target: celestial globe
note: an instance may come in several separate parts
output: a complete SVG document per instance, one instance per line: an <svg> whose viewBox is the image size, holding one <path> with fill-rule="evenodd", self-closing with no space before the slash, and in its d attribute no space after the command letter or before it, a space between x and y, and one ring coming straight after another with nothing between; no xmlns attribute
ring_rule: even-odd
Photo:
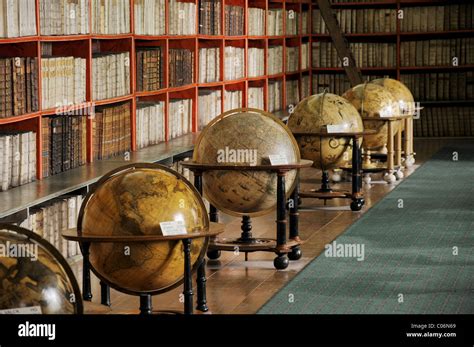
<svg viewBox="0 0 474 347"><path fill-rule="evenodd" d="M322 93L307 97L299 103L290 116L288 122L288 126L293 133L324 133L327 129L327 125L333 125L340 132L363 132L363 122L358 112L352 104L342 97L329 93ZM350 139L343 137L326 137L306 135L304 136L297 136L297 138L302 158L314 161L312 166L325 170L333 169L342 166L351 160L352 154L350 147Z"/></svg>
<svg viewBox="0 0 474 347"><path fill-rule="evenodd" d="M64 257L50 244L32 231L12 225L0 224L0 309L6 313L43 314L83 314L83 308L80 290L73 273Z"/></svg>
<svg viewBox="0 0 474 347"><path fill-rule="evenodd" d="M272 114L256 109L237 109L226 112L217 117L204 128L197 141L194 150L193 161L200 164L231 165L243 165L248 166L269 165L269 155L279 155L289 163L300 162L300 154L297 143L289 129L277 118ZM271 172L254 170L239 171L233 170L208 170L203 173L203 193L210 203L223 212L236 216L255 216L262 215L276 208L277 175ZM287 197L293 191L297 170L290 170L285 177L285 186Z"/></svg>
<svg viewBox="0 0 474 347"><path fill-rule="evenodd" d="M96 188L87 195L82 205L78 223L78 233L82 236L134 237L136 241L144 237L154 235L163 235L159 222L176 222L183 223L187 233L203 231L209 227L209 221L204 204L197 190L180 174L164 166L156 164L132 164L113 171L106 175L97 183ZM115 289L132 295L147 294L153 295L167 291L181 284L184 276L184 260L183 245L181 241L172 239L164 241L114 242L94 242L90 244L90 261L92 269L98 277ZM195 269L207 250L208 238L194 238L191 247L191 266Z"/></svg>
<svg viewBox="0 0 474 347"><path fill-rule="evenodd" d="M375 130L376 134L366 135L363 138L363 148L370 150L377 150L386 149L388 138L387 132L388 128L388 123L381 120L385 117L400 116L400 108L398 102L388 89L377 84L369 83L364 83L356 86L345 92L342 96L350 102L359 112L363 118L372 118L371 120L363 119L364 130ZM398 122L394 122L394 136L399 130Z"/></svg>

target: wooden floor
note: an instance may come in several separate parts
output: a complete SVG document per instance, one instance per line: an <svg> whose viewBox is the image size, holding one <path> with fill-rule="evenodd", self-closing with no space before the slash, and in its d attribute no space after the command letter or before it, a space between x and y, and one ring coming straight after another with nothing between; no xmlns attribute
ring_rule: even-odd
<svg viewBox="0 0 474 347"><path fill-rule="evenodd" d="M398 183L389 185L382 181L380 176L375 175L371 186L364 186L366 203L362 211L358 213L351 212L347 205L349 200L336 199L328 202L326 210L300 211L300 237L307 242L302 245L303 257L298 261L292 261L286 270L278 271L273 268L274 253L250 253L246 262L243 254L235 255L231 252L224 252L218 261L208 261L207 272L207 294L210 313L231 314L253 314L307 264L322 252L325 244L329 243L342 233L367 210L395 187ZM440 139L416 139L415 146L417 167L432 156L435 152L448 143L455 143L462 140ZM122 294L112 290L112 313L138 313L139 298ZM182 286L172 291L153 298L153 309L158 310L182 310L180 298ZM253 220L253 235L261 237L275 237L275 216L271 214ZM314 169L305 169L302 175L302 189L319 185L320 173ZM220 219L228 225L224 236L238 236L240 232L240 219L225 217ZM304 199L302 207L319 208L324 207L322 201ZM99 282L94 278L93 285L94 302L100 302ZM343 183L332 187L350 189L350 183ZM78 278L81 278L80 263L74 269ZM405 171L406 176L410 174L412 171Z"/></svg>

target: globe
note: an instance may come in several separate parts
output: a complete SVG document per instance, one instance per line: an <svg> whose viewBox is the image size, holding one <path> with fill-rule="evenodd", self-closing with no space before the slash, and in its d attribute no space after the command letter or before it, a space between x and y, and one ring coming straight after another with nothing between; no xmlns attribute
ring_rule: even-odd
<svg viewBox="0 0 474 347"><path fill-rule="evenodd" d="M392 95L398 103L402 114L413 115L415 114L415 103L414 98L410 90L401 82L397 80L389 78L381 78L370 81L371 83L385 87Z"/></svg>
<svg viewBox="0 0 474 347"><path fill-rule="evenodd" d="M187 233L207 230L209 222L204 204L197 190L181 175L164 166L156 164L136 164L120 168L106 175L99 181L95 190L87 195L82 205L78 223L78 233L83 236L93 235L104 236L132 236L139 240L142 236L153 235L163 235L159 222L184 222ZM184 276L184 261L183 246L180 240L125 242L93 242L90 246L90 258L91 268L98 277L117 290L133 295L146 294L156 294L167 291L181 284ZM191 264L194 270L204 255L207 247L208 238L194 238L191 245Z"/></svg>
<svg viewBox="0 0 474 347"><path fill-rule="evenodd" d="M363 131L363 125L361 117L355 108L345 99L334 94L326 93L322 93L307 97L299 103L290 116L288 122L288 126L293 133L321 133L327 130L327 125L337 125L341 132L359 132ZM331 137L311 136L298 136L297 138L302 158L314 161L312 166L325 170L336 168L342 166L351 159L352 153L349 147L350 143L350 139L342 137Z"/></svg>
<svg viewBox="0 0 474 347"><path fill-rule="evenodd" d="M297 142L287 127L277 118L271 114L257 109L235 109L222 114L207 125L200 134L195 146L193 159L196 163L205 164L230 165L256 165L269 164L269 155L281 155L289 163L299 162L300 156ZM276 207L277 174L270 172L253 170L245 171L214 170L203 172L203 192L208 201L221 211L236 216L258 216L269 212ZM294 186L297 170L291 170L286 175L285 181L287 197L291 192Z"/></svg>
<svg viewBox="0 0 474 347"><path fill-rule="evenodd" d="M387 131L388 129L388 124L380 119L386 117L390 117L397 116L401 114L398 102L388 89L377 84L371 83L364 83L356 86L345 92L342 96L350 102L359 112L363 118L373 118L369 120L363 119L364 129L369 130L375 130L376 134L366 135L363 138L363 145L365 149L372 150L378 150L382 149L387 145L388 139ZM395 122L394 135L399 131L398 122Z"/></svg>
<svg viewBox="0 0 474 347"><path fill-rule="evenodd" d="M0 229L0 310L6 310L5 313L30 313L53 314L82 314L83 310L81 295L77 282L69 266L64 258L53 246L36 234L26 229L11 225L1 224Z"/></svg>

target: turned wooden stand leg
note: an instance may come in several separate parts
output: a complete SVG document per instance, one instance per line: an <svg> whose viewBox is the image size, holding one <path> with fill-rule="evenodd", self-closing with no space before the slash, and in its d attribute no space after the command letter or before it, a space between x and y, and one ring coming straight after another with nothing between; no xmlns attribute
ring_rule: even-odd
<svg viewBox="0 0 474 347"><path fill-rule="evenodd" d="M211 222L215 222L217 223L219 221L218 216L218 211L216 207L214 207L211 203L210 207L209 218ZM210 259L214 260L218 259L221 255L221 250L212 249L207 251L207 257ZM216 239L215 237L211 237L211 242L212 242Z"/></svg>
<svg viewBox="0 0 474 347"><path fill-rule="evenodd" d="M387 172L384 178L387 183L391 183L395 181L396 179L394 173L394 139L393 126L394 124L392 120L387 121L388 126L387 137L388 137L387 144Z"/></svg>
<svg viewBox="0 0 474 347"><path fill-rule="evenodd" d="M184 293L183 291L184 297L184 314L193 314L193 294L192 282L191 259L191 239L183 239L184 253Z"/></svg>
<svg viewBox="0 0 474 347"><path fill-rule="evenodd" d="M100 281L101 293L101 304L107 306L111 306L110 292L110 288L107 284L102 281Z"/></svg>
<svg viewBox="0 0 474 347"><path fill-rule="evenodd" d="M91 301L93 296L92 294L91 287L90 266L89 257L90 243L88 242L84 242L83 244L82 242L83 264L83 275L82 273L83 281L83 300L87 301Z"/></svg>
<svg viewBox="0 0 474 347"><path fill-rule="evenodd" d="M357 138L355 137L351 140L353 141L352 152L352 201L350 206L352 211L360 211L365 202L360 191L362 186L362 163L361 150L358 144Z"/></svg>
<svg viewBox="0 0 474 347"><path fill-rule="evenodd" d="M411 116L408 118L404 119L404 130L403 149L405 156L405 164L407 164L407 162L408 158L411 153L410 148L409 135L408 137L409 129L410 125L409 125Z"/></svg>
<svg viewBox="0 0 474 347"><path fill-rule="evenodd" d="M143 315L151 315L152 313L152 296L147 294L143 295L140 295L140 314Z"/></svg>
<svg viewBox="0 0 474 347"><path fill-rule="evenodd" d="M286 213L285 182L285 173L279 172L277 180L277 222L276 220L277 228L277 238L276 242L277 256L274 260L274 265L276 269L284 269L288 267L289 263L288 257L287 257L285 252L281 252L279 251L285 249L286 245Z"/></svg>
<svg viewBox="0 0 474 347"><path fill-rule="evenodd" d="M403 178L402 163L401 158L402 160L402 121L398 121L399 130L396 135L395 137L396 141L395 152L395 164L398 168L396 171L395 175L397 179L401 179Z"/></svg>
<svg viewBox="0 0 474 347"><path fill-rule="evenodd" d="M291 202L289 212L289 235L290 239L298 242L300 241L299 232L299 224L298 226L299 218L298 206L299 192L299 170L295 179L295 187L293 192L290 198ZM292 251L288 255L289 260L299 260L302 256L302 252L299 245L292 248Z"/></svg>

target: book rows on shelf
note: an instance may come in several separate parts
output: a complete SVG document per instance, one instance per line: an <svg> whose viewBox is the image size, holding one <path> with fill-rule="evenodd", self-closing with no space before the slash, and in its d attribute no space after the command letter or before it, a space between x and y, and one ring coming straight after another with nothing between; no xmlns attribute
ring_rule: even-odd
<svg viewBox="0 0 474 347"><path fill-rule="evenodd" d="M174 35L196 35L196 4L193 2L183 2L175 0L169 0L169 20L168 24L169 28L169 34Z"/></svg>
<svg viewBox="0 0 474 347"><path fill-rule="evenodd" d="M264 36L265 34L265 10L260 8L256 8L250 7L248 9L248 35L253 36Z"/></svg>
<svg viewBox="0 0 474 347"><path fill-rule="evenodd" d="M54 246L66 259L74 257L81 254L79 243L74 241L68 241L61 237L61 233L69 229L77 228L77 220L83 199L82 195L75 195L56 199L44 205L33 208L27 218L19 224L20 226L28 229L36 233Z"/></svg>
<svg viewBox="0 0 474 347"><path fill-rule="evenodd" d="M300 47L301 47L301 57L302 55L301 62L301 69L304 70L310 68L310 46L309 42L305 42L307 43L302 43Z"/></svg>
<svg viewBox="0 0 474 347"><path fill-rule="evenodd" d="M351 85L348 79L346 74L315 74L312 76L313 80L313 93L321 93L325 91L339 95L341 95L351 88ZM372 75L371 76L363 75L363 80L366 81L376 79L384 76L380 76Z"/></svg>
<svg viewBox="0 0 474 347"><path fill-rule="evenodd" d="M370 8L368 9L334 9L334 11L341 29L345 33L377 33L381 32L390 33L395 33L396 29L397 13L396 9L386 9ZM322 17L319 9L314 9L313 13L312 32L315 34L324 34L328 33L325 22Z"/></svg>
<svg viewBox="0 0 474 347"><path fill-rule="evenodd" d="M420 137L445 137L468 136L474 136L474 108L470 107L460 107L451 106L447 107L428 107L423 109L420 117L418 120L414 120L414 135Z"/></svg>
<svg viewBox="0 0 474 347"><path fill-rule="evenodd" d="M247 104L249 108L255 108L263 110L264 108L264 88L262 87L249 87L247 93L248 91L248 102Z"/></svg>
<svg viewBox="0 0 474 347"><path fill-rule="evenodd" d="M282 81L280 80L273 80L268 82L268 112L273 112L280 111L282 108L282 98L283 94L282 85Z"/></svg>
<svg viewBox="0 0 474 347"><path fill-rule="evenodd" d="M92 25L92 33L106 35L130 33L130 0L116 0L112 1L96 0L92 0L91 5L92 17L91 21Z"/></svg>
<svg viewBox="0 0 474 347"><path fill-rule="evenodd" d="M265 58L265 52L263 48L249 47L248 50L248 77L254 77L261 76L265 74L265 66L264 62Z"/></svg>
<svg viewBox="0 0 474 347"><path fill-rule="evenodd" d="M400 28L402 32L422 32L441 31L462 30L473 29L474 5L467 3L439 6L408 7L402 8L403 14L403 20L400 21Z"/></svg>
<svg viewBox="0 0 474 347"><path fill-rule="evenodd" d="M243 107L242 106L243 96L243 91L241 90L225 90L224 97L224 112L234 109Z"/></svg>
<svg viewBox="0 0 474 347"><path fill-rule="evenodd" d="M0 191L4 191L33 181L36 179L36 133L27 131L14 131L10 132L2 131L0 134Z"/></svg>
<svg viewBox="0 0 474 347"><path fill-rule="evenodd" d="M199 33L205 35L220 35L221 31L221 0L199 0Z"/></svg>
<svg viewBox="0 0 474 347"><path fill-rule="evenodd" d="M93 100L101 100L130 94L130 56L129 52L124 52L122 53L96 53L93 55L92 64Z"/></svg>
<svg viewBox="0 0 474 347"><path fill-rule="evenodd" d="M194 52L190 50L186 49L169 49L169 87L177 87L186 85L194 83Z"/></svg>
<svg viewBox="0 0 474 347"><path fill-rule="evenodd" d="M134 0L134 20L135 34L140 35L154 35L152 36L164 35L166 31L165 26L165 0Z"/></svg>
<svg viewBox="0 0 474 347"><path fill-rule="evenodd" d="M174 99L170 100L168 113L169 117L169 134L170 139L172 139L192 132L192 125L193 103L193 99Z"/></svg>
<svg viewBox="0 0 474 347"><path fill-rule="evenodd" d="M41 35L64 35L87 34L89 33L89 0L83 0L68 1L60 0L40 0L40 29Z"/></svg>
<svg viewBox="0 0 474 347"><path fill-rule="evenodd" d="M79 116L59 115L61 116L44 117L42 120L42 147L43 177L54 175L84 165L87 161L87 154L86 150L87 146L87 117L83 116Z"/></svg>
<svg viewBox="0 0 474 347"><path fill-rule="evenodd" d="M296 107L296 106L300 100L299 97L299 84L298 80L287 80L286 83L286 104L289 106Z"/></svg>
<svg viewBox="0 0 474 347"><path fill-rule="evenodd" d="M272 36L279 36L283 35L283 20L284 10L282 9L268 9L267 14L267 35Z"/></svg>
<svg viewBox="0 0 474 347"><path fill-rule="evenodd" d="M136 52L136 68L137 72L136 77L136 87L137 91L153 91L158 90L163 86L162 67L162 56L161 47L155 47L151 48L139 48Z"/></svg>
<svg viewBox="0 0 474 347"><path fill-rule="evenodd" d="M396 67L396 44L388 43L382 43L352 42L350 44L350 48L359 67ZM321 41L319 42L313 42L312 47L313 51L312 60L312 67L341 67L342 63L332 42Z"/></svg>
<svg viewBox="0 0 474 347"><path fill-rule="evenodd" d="M144 148L153 145L157 144L166 140L165 135L165 101L160 101L158 102L140 102L137 104L136 115L136 144L138 149Z"/></svg>
<svg viewBox="0 0 474 347"><path fill-rule="evenodd" d="M92 118L93 136L93 151L94 159L99 160L105 159L129 153L131 145L131 128L130 124L131 118L130 104L129 102L111 106L97 107Z"/></svg>
<svg viewBox="0 0 474 347"><path fill-rule="evenodd" d="M245 20L244 12L244 8L240 6L226 5L225 8L225 19L226 17L225 26L225 35L230 36L239 36L244 35L244 18Z"/></svg>
<svg viewBox="0 0 474 347"><path fill-rule="evenodd" d="M408 41L402 41L400 47L401 66L452 66L470 64L474 64L474 37L462 38L442 39L432 40Z"/></svg>
<svg viewBox="0 0 474 347"><path fill-rule="evenodd" d="M0 37L4 37L9 38L23 36L31 36L37 34L36 21L36 0L0 0Z"/></svg>
<svg viewBox="0 0 474 347"><path fill-rule="evenodd" d="M220 80L220 48L199 48L199 83L204 83L215 82Z"/></svg>
<svg viewBox="0 0 474 347"><path fill-rule="evenodd" d="M303 75L301 81L301 95L302 93L301 100L311 95L310 76L308 73L307 75Z"/></svg>
<svg viewBox="0 0 474 347"><path fill-rule="evenodd" d="M245 77L245 49L243 48L231 46L226 46L224 51L225 59L225 66L224 76L226 80L234 80L239 79Z"/></svg>
<svg viewBox="0 0 474 347"><path fill-rule="evenodd" d="M211 121L216 117L221 114L221 106L222 94L220 90L199 90L198 102L199 124L199 130L201 130Z"/></svg>
<svg viewBox="0 0 474 347"><path fill-rule="evenodd" d="M86 59L69 56L70 57L42 57L41 61L42 83L42 108L46 109L75 104L80 104L86 100Z"/></svg>
<svg viewBox="0 0 474 347"><path fill-rule="evenodd" d="M452 73L445 72L420 74L401 74L401 80L413 93L415 100L431 101L442 100L474 100L474 72L473 71Z"/></svg>
<svg viewBox="0 0 474 347"><path fill-rule="evenodd" d="M282 73L283 71L282 67L283 63L283 46L269 46L268 49L267 74L270 75L274 75Z"/></svg>
<svg viewBox="0 0 474 347"><path fill-rule="evenodd" d="M188 161L190 159L188 158L183 159L185 160L175 162L171 165L171 169L177 172L185 177L188 181L193 182L194 180L194 176L192 172L192 171L187 168L185 168L180 164L184 161ZM207 202L204 199L205 203Z"/></svg>
<svg viewBox="0 0 474 347"><path fill-rule="evenodd" d="M298 70L299 62L299 46L289 46L287 47L286 48L286 72L293 72Z"/></svg>
<svg viewBox="0 0 474 347"><path fill-rule="evenodd" d="M38 100L38 76L37 59L28 57L16 57L0 59L0 118L5 118L13 116L17 116L28 113L39 111Z"/></svg>

